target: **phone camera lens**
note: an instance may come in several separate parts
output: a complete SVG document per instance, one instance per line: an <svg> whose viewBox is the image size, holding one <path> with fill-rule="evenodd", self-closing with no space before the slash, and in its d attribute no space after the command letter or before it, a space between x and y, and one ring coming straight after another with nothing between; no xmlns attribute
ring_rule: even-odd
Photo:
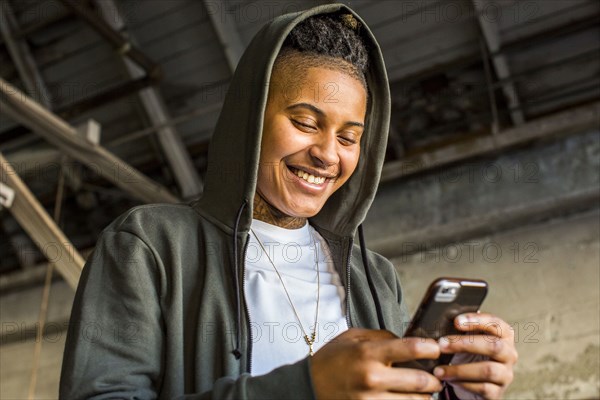
<svg viewBox="0 0 600 400"><path fill-rule="evenodd" d="M452 287L444 287L446 288L442 288L441 293L444 294L449 294L453 295L456 294L457 290L456 288Z"/></svg>

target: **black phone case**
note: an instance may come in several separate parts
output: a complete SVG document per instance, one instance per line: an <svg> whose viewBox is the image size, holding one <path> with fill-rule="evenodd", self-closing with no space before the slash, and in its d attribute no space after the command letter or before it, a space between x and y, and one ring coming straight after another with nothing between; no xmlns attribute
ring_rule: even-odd
<svg viewBox="0 0 600 400"><path fill-rule="evenodd" d="M419 337L437 339L447 335L462 334L454 326L454 318L462 313L477 312L487 294L487 282L480 280L453 278L439 278L430 285L408 328L405 333L404 337ZM452 358L453 354L443 354L438 360L427 359L398 364L395 366L417 368L431 372L437 365L448 364ZM460 289L455 299L451 302L437 302L435 297L439 289L447 282L460 283Z"/></svg>

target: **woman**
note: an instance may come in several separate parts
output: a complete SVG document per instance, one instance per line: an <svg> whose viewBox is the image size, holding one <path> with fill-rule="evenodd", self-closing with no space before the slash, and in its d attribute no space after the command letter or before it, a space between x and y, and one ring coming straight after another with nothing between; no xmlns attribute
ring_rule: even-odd
<svg viewBox="0 0 600 400"><path fill-rule="evenodd" d="M404 310L398 278L390 261L354 243L354 237L374 198L384 157L389 122L390 102L387 78L379 46L362 20L347 7L337 3L275 18L256 35L241 59L231 83L211 144L204 196L192 205L151 205L134 208L105 229L93 255L84 270L74 303L61 380L61 398L222 398L395 398L423 396L442 390L442 380L454 382L454 388L489 398L500 396L510 382L516 355L509 327L496 316L471 314L468 329L484 332L464 340L398 339L408 318ZM438 357L441 352L463 352L488 357L487 361L440 368L436 376L417 370L390 367L393 362ZM502 329L489 328L491 321Z"/></svg>

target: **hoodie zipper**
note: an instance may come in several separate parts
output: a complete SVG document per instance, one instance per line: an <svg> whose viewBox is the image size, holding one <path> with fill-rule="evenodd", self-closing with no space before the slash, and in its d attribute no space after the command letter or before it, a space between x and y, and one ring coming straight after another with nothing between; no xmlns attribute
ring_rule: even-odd
<svg viewBox="0 0 600 400"><path fill-rule="evenodd" d="M247 251L250 240L250 236L248 233L246 240L246 242L244 246L241 272L242 276L241 275L242 281L241 288L245 314L246 316L248 336L247 353L247 367L246 369L248 373L251 373L252 363L252 344L253 342L251 326L251 319L250 314L247 303L245 297L246 289L245 285L246 281L245 268L245 263Z"/></svg>

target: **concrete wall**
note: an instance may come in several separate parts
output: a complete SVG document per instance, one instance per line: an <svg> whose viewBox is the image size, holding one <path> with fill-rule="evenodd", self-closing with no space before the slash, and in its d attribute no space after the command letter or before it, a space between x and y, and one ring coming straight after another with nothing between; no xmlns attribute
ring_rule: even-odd
<svg viewBox="0 0 600 400"><path fill-rule="evenodd" d="M35 286L27 289L1 294L0 299L0 399L26 399L28 395L33 362L36 339L36 331L42 294L42 287ZM37 375L36 398L41 399L56 399L58 395L58 385L67 325L74 295L74 291L63 281L58 280L52 284L49 300L47 315L47 322L41 342L42 344Z"/></svg>
<svg viewBox="0 0 600 400"><path fill-rule="evenodd" d="M2 383L0 387L0 398L4 400L27 400L32 367L34 347L34 341L26 341L7 344L0 346L0 379ZM60 335L57 341L51 340L44 340L38 371L35 398L40 399L58 399L58 387L65 335Z"/></svg>
<svg viewBox="0 0 600 400"><path fill-rule="evenodd" d="M565 138L550 140L533 147L515 150L493 157L468 162L399 181L391 181L380 186L377 197L369 213L365 226L365 230L370 246L388 256L416 252L421 246L429 247L498 231L559 215L596 206L600 197L600 132L596 129Z"/></svg>

